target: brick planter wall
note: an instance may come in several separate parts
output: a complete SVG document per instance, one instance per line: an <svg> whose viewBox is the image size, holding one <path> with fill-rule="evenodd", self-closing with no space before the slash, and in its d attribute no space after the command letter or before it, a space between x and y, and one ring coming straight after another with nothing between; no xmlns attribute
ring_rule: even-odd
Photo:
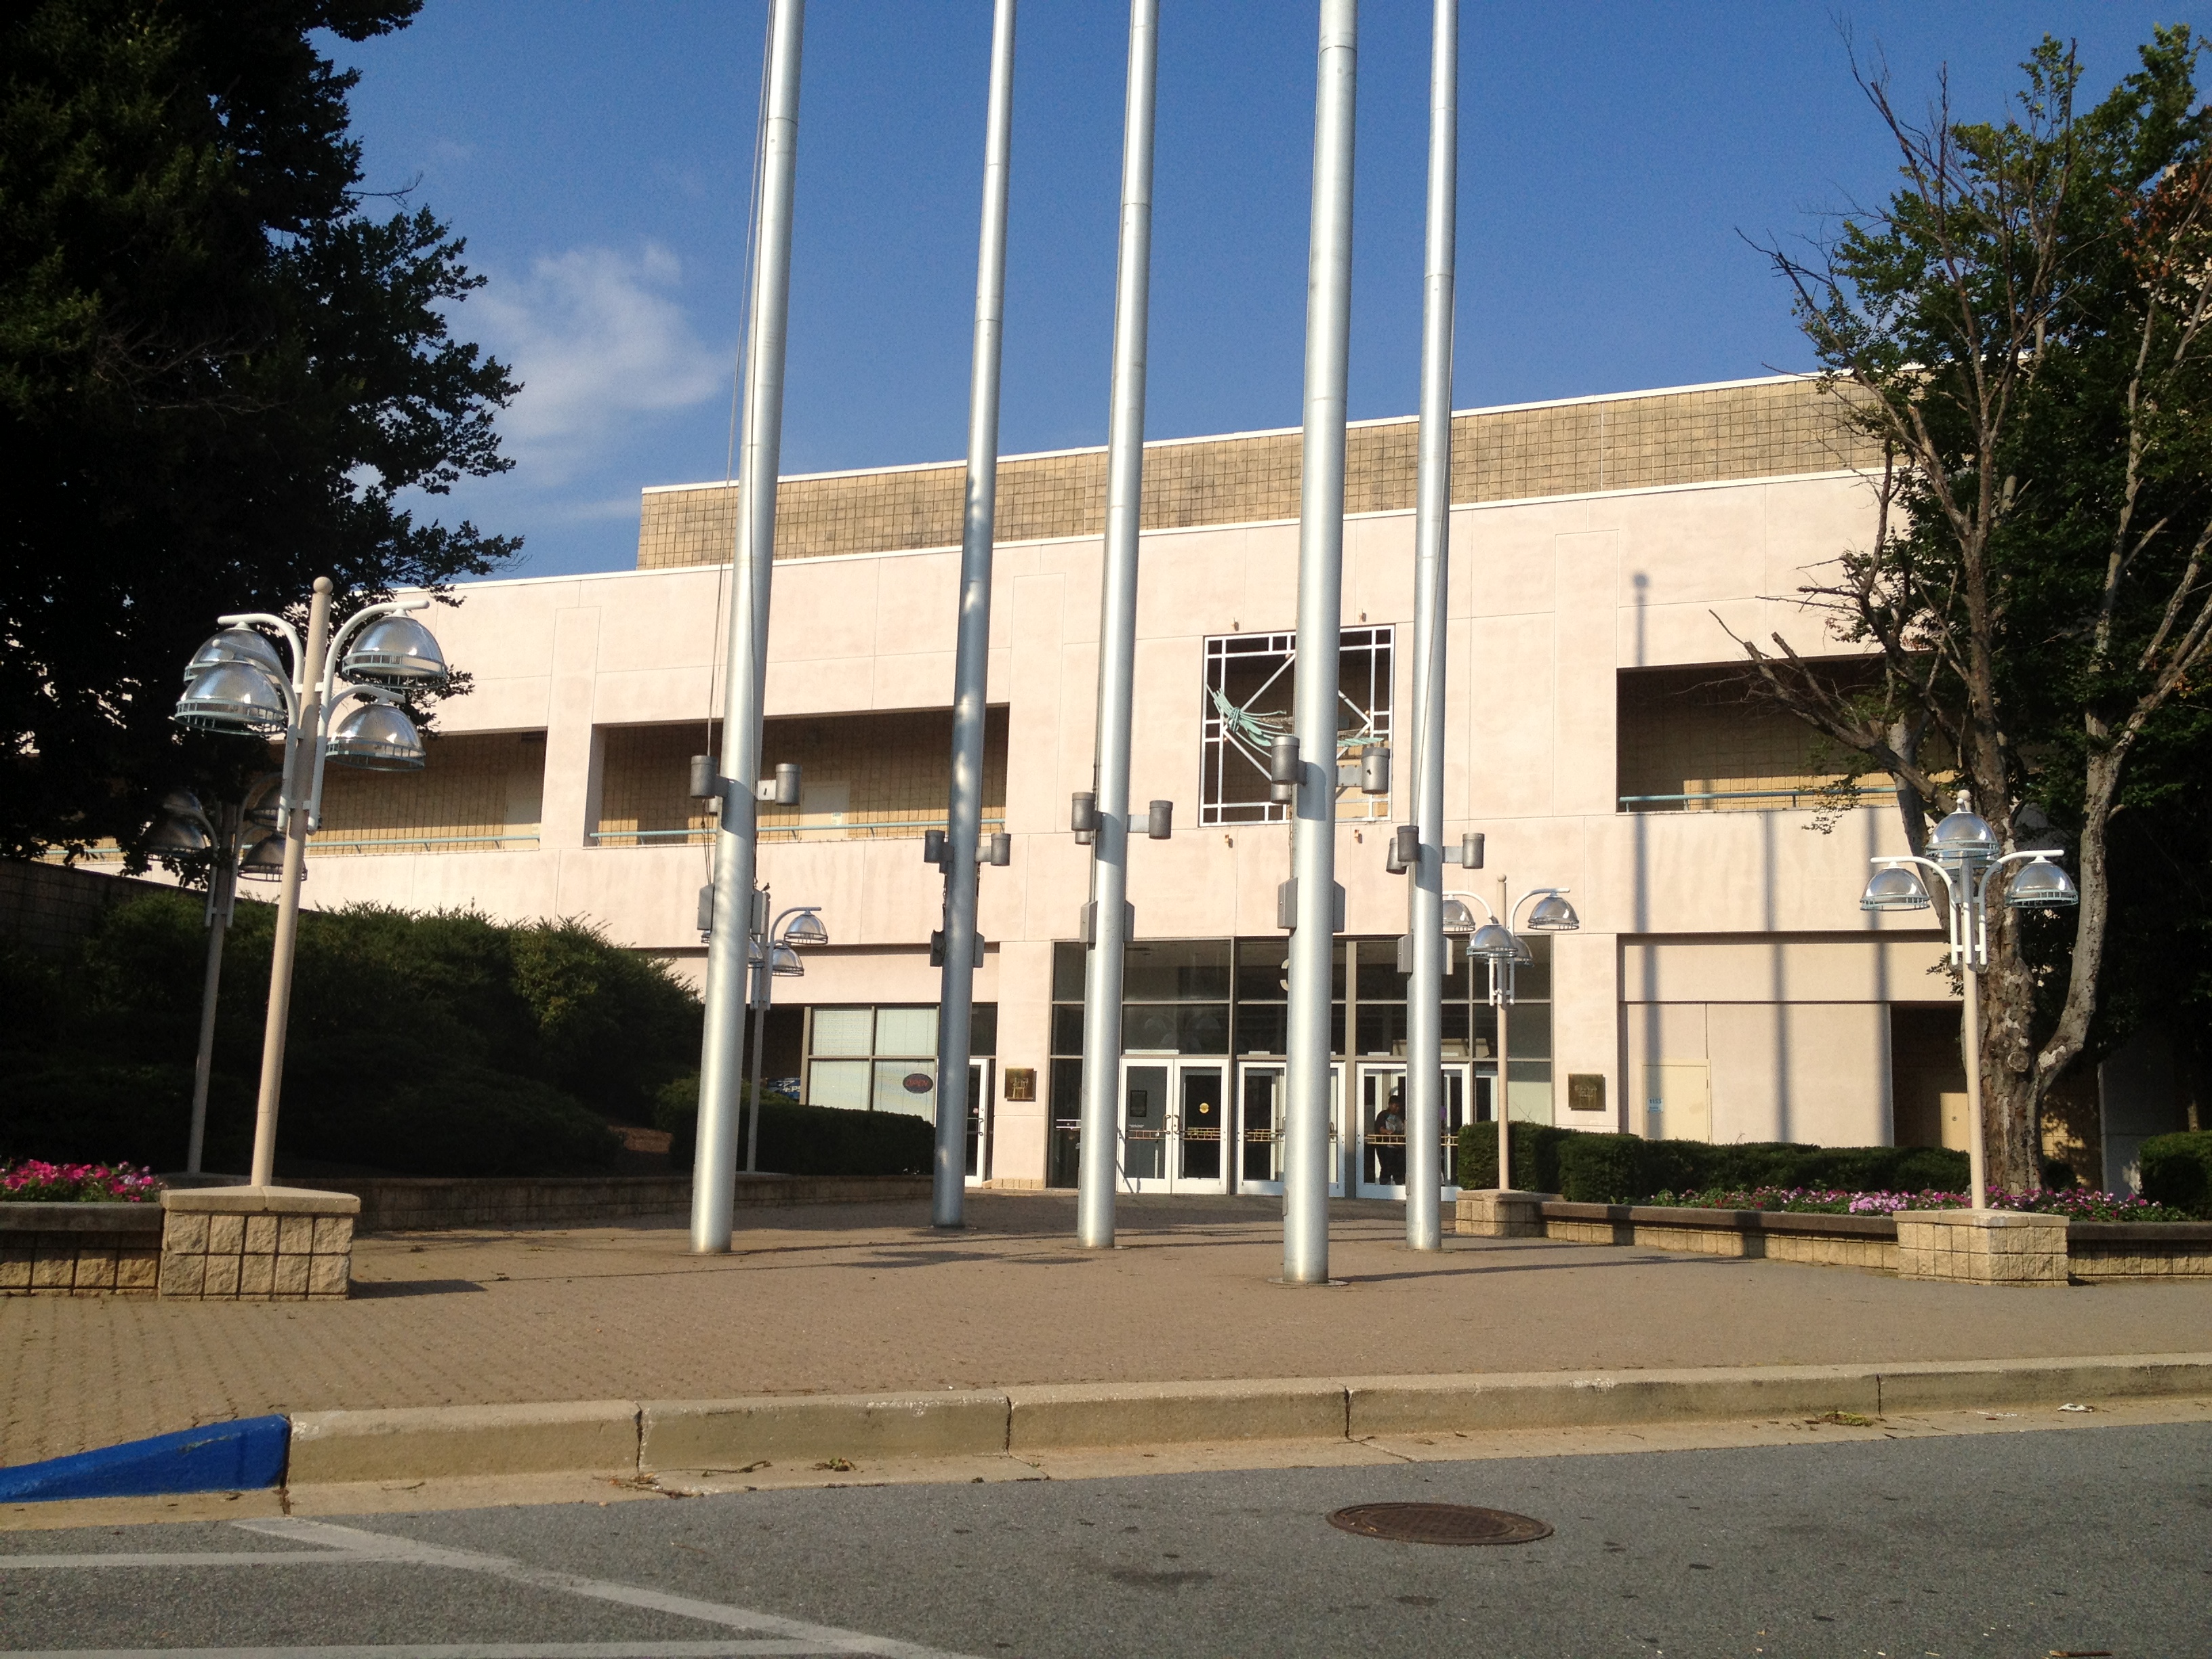
<svg viewBox="0 0 2212 1659"><path fill-rule="evenodd" d="M1582 1243L1627 1245L1711 1255L1764 1258L1814 1264L1894 1269L1897 1235L1893 1222L1884 1217L1699 1209L1685 1207L1579 1204L1552 1200L1541 1211L1547 1237Z"/></svg>
<svg viewBox="0 0 2212 1659"><path fill-rule="evenodd" d="M0 1297L113 1294L150 1296L155 1293L160 1261L163 1211L155 1203L0 1203Z"/></svg>
<svg viewBox="0 0 2212 1659"><path fill-rule="evenodd" d="M435 1230L466 1227L567 1226L688 1211L692 1194L690 1176L447 1178L439 1177L383 1177L308 1179L301 1183L307 1189L354 1194L361 1202L357 1224L362 1231ZM738 1207L927 1200L932 1188L928 1176L802 1176L740 1174L734 1199Z"/></svg>
<svg viewBox="0 0 2212 1659"><path fill-rule="evenodd" d="M2070 1273L2079 1280L2212 1277L2212 1223L2106 1223L2075 1221L2069 1225L2068 1242Z"/></svg>

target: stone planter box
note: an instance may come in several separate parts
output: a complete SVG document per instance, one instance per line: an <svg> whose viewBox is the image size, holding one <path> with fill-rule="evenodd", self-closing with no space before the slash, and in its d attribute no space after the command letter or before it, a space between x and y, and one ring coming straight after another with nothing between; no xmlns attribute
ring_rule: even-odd
<svg viewBox="0 0 2212 1659"><path fill-rule="evenodd" d="M1988 1283L2033 1284L2212 1277L2212 1223L2105 1223L2000 1212L1995 1224L1972 1224L1966 1212L1910 1212L1899 1218L1571 1203L1535 1194L1513 1194L1516 1200L1534 1200L1543 1237L1559 1241L1870 1268L1921 1277ZM1522 1217L1501 1215L1495 1194L1471 1191L1459 1199L1455 1231L1462 1235L1498 1237L1536 1236L1502 1231ZM1913 1273L1900 1257L1899 1219L1911 1234ZM2005 1234L1990 1249L1993 1233Z"/></svg>
<svg viewBox="0 0 2212 1659"><path fill-rule="evenodd" d="M1763 1258L1822 1265L1895 1269L1897 1231L1890 1218L1661 1206L1579 1204L1553 1200L1541 1206L1547 1237L1581 1243L1627 1245L1721 1256Z"/></svg>
<svg viewBox="0 0 2212 1659"><path fill-rule="evenodd" d="M155 1295L157 1285L163 1218L161 1207L155 1203L0 1203L0 1296Z"/></svg>

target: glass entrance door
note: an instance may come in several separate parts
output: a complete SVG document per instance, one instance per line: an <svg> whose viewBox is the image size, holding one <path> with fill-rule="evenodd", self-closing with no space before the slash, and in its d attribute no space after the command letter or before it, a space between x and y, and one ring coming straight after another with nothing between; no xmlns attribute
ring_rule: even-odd
<svg viewBox="0 0 2212 1659"><path fill-rule="evenodd" d="M1356 1195L1364 1198L1404 1199L1408 1127L1406 1115L1405 1069L1399 1066L1370 1066L1360 1067ZM1455 1155L1458 1133L1467 1121L1468 1067L1462 1064L1447 1063L1443 1069L1443 1097L1442 1103L1440 1176L1443 1188L1456 1188Z"/></svg>
<svg viewBox="0 0 2212 1659"><path fill-rule="evenodd" d="M971 1056L966 1136L965 1185L980 1186L989 1178L993 1060L988 1058Z"/></svg>
<svg viewBox="0 0 2212 1659"><path fill-rule="evenodd" d="M1130 1192L1224 1192L1226 1188L1224 1153L1231 1139L1224 1127L1230 1113L1224 1086L1224 1067L1221 1063L1165 1060L1124 1060L1121 1099L1121 1170L1124 1185Z"/></svg>
<svg viewBox="0 0 2212 1659"><path fill-rule="evenodd" d="M1237 1189L1242 1192L1279 1195L1282 1190L1282 1158L1285 1104L1285 1067L1281 1061L1248 1063L1239 1068L1241 1105L1238 1146ZM1341 1154L1345 1141L1340 1132L1342 1096L1342 1066L1332 1064L1329 1134L1330 1197L1342 1197L1345 1191Z"/></svg>

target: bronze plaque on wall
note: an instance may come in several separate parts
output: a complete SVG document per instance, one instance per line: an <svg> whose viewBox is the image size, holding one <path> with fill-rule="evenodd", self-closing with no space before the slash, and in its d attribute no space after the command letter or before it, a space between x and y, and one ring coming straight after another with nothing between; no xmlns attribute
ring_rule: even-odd
<svg viewBox="0 0 2212 1659"><path fill-rule="evenodd" d="M1031 1067L1008 1067L1005 1073L1005 1097L1008 1101L1033 1102L1036 1097L1036 1070Z"/></svg>
<svg viewBox="0 0 2212 1659"><path fill-rule="evenodd" d="M1568 1079L1568 1102L1571 1111L1603 1111L1606 1104L1605 1077L1601 1074L1570 1074Z"/></svg>

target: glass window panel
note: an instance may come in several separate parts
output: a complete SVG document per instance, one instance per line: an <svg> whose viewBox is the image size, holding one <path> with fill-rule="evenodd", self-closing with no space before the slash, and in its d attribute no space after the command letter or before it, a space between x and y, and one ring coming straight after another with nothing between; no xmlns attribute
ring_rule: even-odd
<svg viewBox="0 0 2212 1659"><path fill-rule="evenodd" d="M1176 1052L1179 1050L1179 1010L1173 1005L1152 1005L1129 1003L1123 1006L1123 1048L1126 1052Z"/></svg>
<svg viewBox="0 0 2212 1659"><path fill-rule="evenodd" d="M812 1018L812 1050L816 1054L866 1056L872 1050L874 1010L869 1007L817 1007Z"/></svg>
<svg viewBox="0 0 2212 1659"><path fill-rule="evenodd" d="M918 1007L880 1007L877 1012L875 1052L879 1054L934 1055L937 1043L937 1009L933 1006Z"/></svg>
<svg viewBox="0 0 2212 1659"><path fill-rule="evenodd" d="M1404 1004L1372 1004L1363 1001L1358 1006L1358 1052L1366 1055L1402 1055L1407 1036L1407 1012Z"/></svg>
<svg viewBox="0 0 2212 1659"><path fill-rule="evenodd" d="M1236 994L1238 1000L1279 1001L1286 999L1288 941L1280 938L1243 939L1237 942ZM1332 953L1332 997L1340 1000L1345 996L1346 972L1346 941L1335 940Z"/></svg>
<svg viewBox="0 0 2212 1659"><path fill-rule="evenodd" d="M1403 1002L1407 980L1397 971L1395 939L1364 939L1358 941L1358 994L1359 1001Z"/></svg>
<svg viewBox="0 0 2212 1659"><path fill-rule="evenodd" d="M876 1062L873 1070L872 1109L878 1112L899 1113L933 1119L935 1113L935 1091L933 1087L911 1091L906 1086L907 1079L918 1077L933 1082L934 1063L929 1060L902 1060Z"/></svg>
<svg viewBox="0 0 2212 1659"><path fill-rule="evenodd" d="M997 1042L998 1008L996 1003L979 1003L972 1006L969 1048L971 1055L984 1056L995 1055Z"/></svg>
<svg viewBox="0 0 2212 1659"><path fill-rule="evenodd" d="M1079 942L1061 941L1054 945L1052 994L1055 1000L1081 1001L1085 994L1086 949Z"/></svg>
<svg viewBox="0 0 2212 1659"><path fill-rule="evenodd" d="M1051 1047L1053 1054L1079 1055L1082 1053L1085 1025L1085 1009L1079 1005L1058 1005L1053 1008Z"/></svg>
<svg viewBox="0 0 2212 1659"><path fill-rule="evenodd" d="M1546 934L1525 935L1534 960L1520 965L1516 970L1515 983L1516 1001L1547 1001L1551 996L1552 966L1553 939Z"/></svg>
<svg viewBox="0 0 2212 1659"><path fill-rule="evenodd" d="M1287 1015L1286 1007L1279 1003L1273 1005L1240 1004L1237 1012L1237 1051L1241 1054L1280 1055L1284 1051Z"/></svg>
<svg viewBox="0 0 2212 1659"><path fill-rule="evenodd" d="M1124 974L1124 997L1132 1001L1217 1000L1229 996L1231 945L1229 940L1136 941L1127 946Z"/></svg>
<svg viewBox="0 0 2212 1659"><path fill-rule="evenodd" d="M810 1104L849 1109L868 1109L870 1064L865 1060L816 1060L809 1066L807 1101Z"/></svg>
<svg viewBox="0 0 2212 1659"><path fill-rule="evenodd" d="M1179 1010L1177 1047L1180 1053L1189 1054L1225 1054L1228 1051L1229 1027L1229 1009L1226 1004L1186 1005Z"/></svg>
<svg viewBox="0 0 2212 1659"><path fill-rule="evenodd" d="M1516 1002L1510 1012L1508 1036L1511 1060L1516 1066L1522 1059L1548 1060L1552 1054L1551 1005Z"/></svg>

